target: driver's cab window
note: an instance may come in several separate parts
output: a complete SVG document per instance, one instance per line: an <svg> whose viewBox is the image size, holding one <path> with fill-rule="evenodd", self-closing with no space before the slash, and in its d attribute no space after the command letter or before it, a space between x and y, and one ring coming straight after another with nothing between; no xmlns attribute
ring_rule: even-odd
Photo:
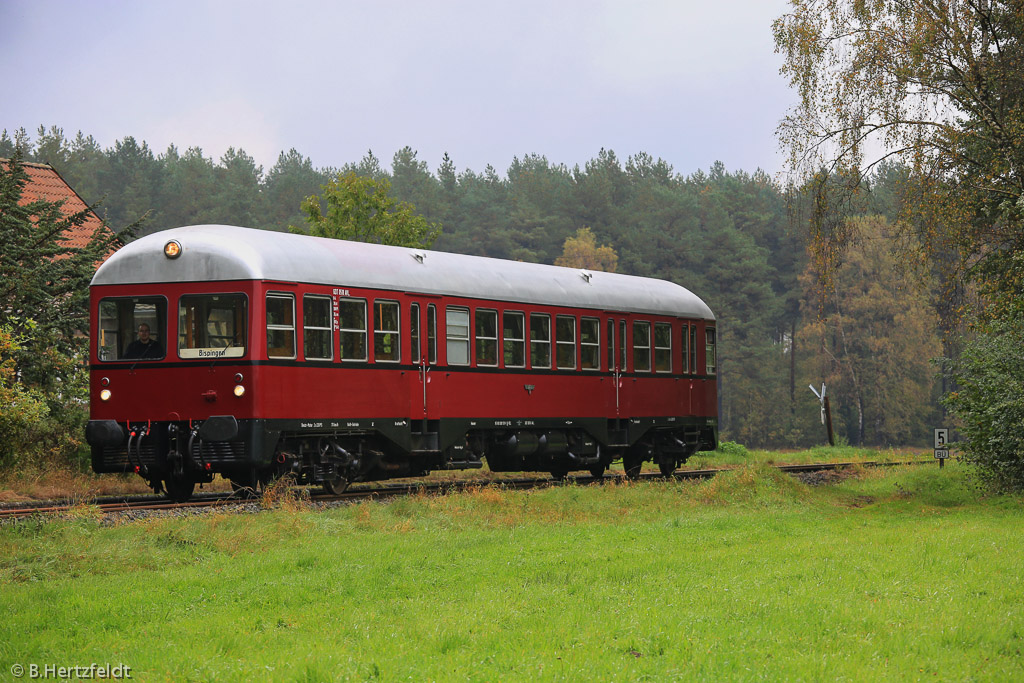
<svg viewBox="0 0 1024 683"><path fill-rule="evenodd" d="M204 294L182 296L179 301L178 326L178 356L183 359L239 358L245 355L247 317L247 297L243 294Z"/></svg>
<svg viewBox="0 0 1024 683"><path fill-rule="evenodd" d="M118 297L102 299L99 304L99 323L97 333L97 351L99 361L140 360L161 360L166 354L167 300L163 297Z"/></svg>

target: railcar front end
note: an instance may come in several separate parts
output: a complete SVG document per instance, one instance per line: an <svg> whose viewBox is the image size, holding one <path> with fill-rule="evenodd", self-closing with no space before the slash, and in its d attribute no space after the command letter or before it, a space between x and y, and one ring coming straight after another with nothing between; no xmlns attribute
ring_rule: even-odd
<svg viewBox="0 0 1024 683"><path fill-rule="evenodd" d="M251 389L255 380L250 328L254 282L243 281L193 282L135 283L96 285L92 288L91 383L91 416L86 435L92 449L92 466L96 472L135 472L174 498L188 498L196 483L209 482L217 472L243 483L272 459L274 443L263 419L256 417ZM144 332L148 340L143 347L138 343Z"/></svg>

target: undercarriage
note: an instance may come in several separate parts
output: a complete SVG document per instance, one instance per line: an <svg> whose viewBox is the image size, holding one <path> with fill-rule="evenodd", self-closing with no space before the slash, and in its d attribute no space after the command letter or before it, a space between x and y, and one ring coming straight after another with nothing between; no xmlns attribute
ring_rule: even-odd
<svg viewBox="0 0 1024 683"><path fill-rule="evenodd" d="M477 421L424 425L437 428L437 432L360 429L320 431L288 429L292 424L263 420L237 420L232 416L215 416L201 422L128 422L123 424L108 420L90 420L86 437L92 448L93 469L98 472L136 472L157 492L163 491L173 500L187 500L198 484L210 483L217 473L230 480L235 491L254 494L279 477L288 476L298 484L320 486L330 494L342 494L350 483L422 476L432 471L481 468L485 459L493 472L543 471L560 480L573 471L586 471L598 478L616 461L621 461L627 477L636 478L644 462L653 461L666 477L698 450L713 450L717 445L717 430L713 424L638 425L616 421L575 421L581 424L568 429L536 424L532 428L464 427Z"/></svg>

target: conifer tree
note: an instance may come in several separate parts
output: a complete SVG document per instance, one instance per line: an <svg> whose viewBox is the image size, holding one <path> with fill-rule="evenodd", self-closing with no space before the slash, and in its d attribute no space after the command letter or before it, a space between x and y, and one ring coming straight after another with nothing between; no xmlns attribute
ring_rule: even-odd
<svg viewBox="0 0 1024 683"><path fill-rule="evenodd" d="M88 341L81 332L88 330L89 283L97 265L119 241L119 237L102 225L95 230L86 248L71 247L61 238L67 230L83 225L90 217L89 208L67 214L61 202L23 200L29 177L22 162L22 150L16 149L12 158L0 164L0 284L0 394L13 401L5 405L0 437L0 464L8 463L19 448L33 447L44 418L54 421L63 427L49 428L51 445L76 444L81 432L73 427L86 418L82 407L88 392L85 363Z"/></svg>

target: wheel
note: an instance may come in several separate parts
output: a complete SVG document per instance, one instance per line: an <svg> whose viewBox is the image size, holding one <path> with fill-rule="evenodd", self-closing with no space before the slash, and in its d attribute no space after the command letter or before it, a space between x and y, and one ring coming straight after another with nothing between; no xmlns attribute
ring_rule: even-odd
<svg viewBox="0 0 1024 683"><path fill-rule="evenodd" d="M190 499L194 491L196 482L183 476L171 475L164 481L164 489L168 498L175 502L184 502Z"/></svg>
<svg viewBox="0 0 1024 683"><path fill-rule="evenodd" d="M671 478L675 471L676 467L676 461L672 458L665 457L659 460L658 464L660 472L665 478Z"/></svg>
<svg viewBox="0 0 1024 683"><path fill-rule="evenodd" d="M634 480L638 479L642 468L643 461L642 457L626 455L623 458L623 465L626 478L630 480Z"/></svg>
<svg viewBox="0 0 1024 683"><path fill-rule="evenodd" d="M345 492L349 485L348 479L338 474L334 479L325 479L322 483L324 491L329 495L340 495Z"/></svg>
<svg viewBox="0 0 1024 683"><path fill-rule="evenodd" d="M563 481L566 477L569 471L567 467L553 467L550 471L552 478L557 481Z"/></svg>
<svg viewBox="0 0 1024 683"><path fill-rule="evenodd" d="M606 468L604 464L600 464L590 468L589 472L593 478L598 479L602 479Z"/></svg>

